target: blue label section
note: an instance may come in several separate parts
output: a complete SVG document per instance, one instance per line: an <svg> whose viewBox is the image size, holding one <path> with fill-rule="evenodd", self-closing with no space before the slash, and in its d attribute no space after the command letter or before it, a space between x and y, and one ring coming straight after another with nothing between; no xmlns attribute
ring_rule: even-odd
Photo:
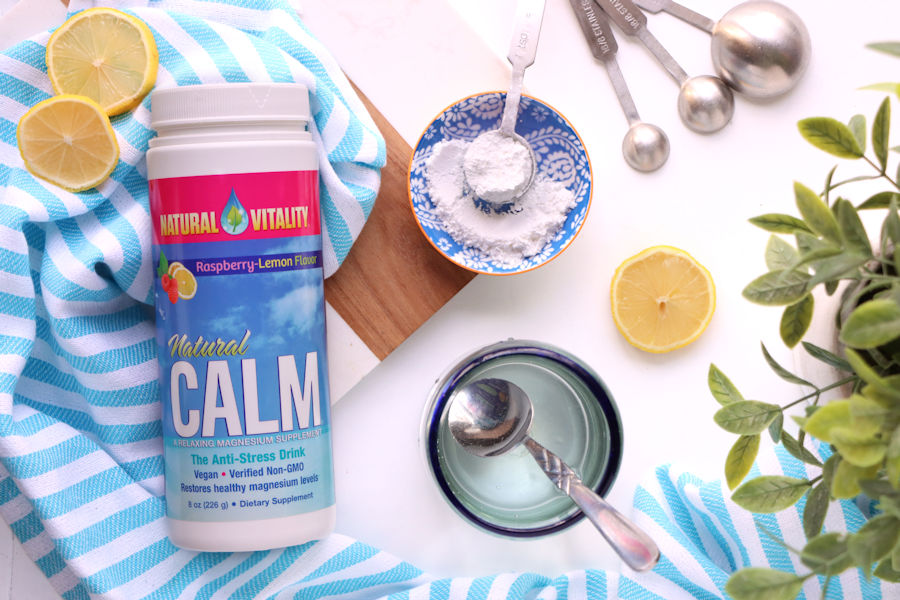
<svg viewBox="0 0 900 600"><path fill-rule="evenodd" d="M167 277L156 276L156 318L165 447L167 509L171 518L196 521L236 521L290 516L326 508L335 502L325 338L324 292L320 235L289 238L163 245L154 248L154 265Z"/></svg>
<svg viewBox="0 0 900 600"><path fill-rule="evenodd" d="M322 265L322 253L313 251L287 254L261 255L234 257L220 257L183 259L181 262L198 277L220 275L264 273L303 269L320 269Z"/></svg>

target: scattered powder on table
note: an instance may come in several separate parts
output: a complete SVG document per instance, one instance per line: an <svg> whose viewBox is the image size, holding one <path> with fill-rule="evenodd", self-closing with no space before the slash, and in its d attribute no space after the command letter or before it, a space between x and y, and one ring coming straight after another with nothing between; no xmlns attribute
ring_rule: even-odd
<svg viewBox="0 0 900 600"><path fill-rule="evenodd" d="M525 259L540 252L559 230L565 221L569 210L576 204L575 194L563 184L537 174L530 188L508 207L499 212L476 203L477 196L467 183L463 165L466 152L471 144L461 140L445 140L434 145L430 156L426 163L426 179L436 215L443 221L444 229L459 245L473 247L485 253L490 260L506 267L515 267ZM512 179L520 176L515 169L507 169ZM503 188L502 182L495 182L493 188Z"/></svg>

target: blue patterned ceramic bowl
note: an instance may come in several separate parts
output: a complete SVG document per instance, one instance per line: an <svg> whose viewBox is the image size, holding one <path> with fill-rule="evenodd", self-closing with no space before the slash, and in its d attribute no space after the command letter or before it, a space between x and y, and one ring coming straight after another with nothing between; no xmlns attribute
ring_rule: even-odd
<svg viewBox="0 0 900 600"><path fill-rule="evenodd" d="M426 178L426 165L435 144L444 140L461 140L470 142L482 132L499 128L506 94L502 92L490 92L464 98L442 111L423 132L415 148L410 167L408 184L412 209L422 231L433 246L449 260L467 269L480 273L501 275L525 272L547 263L561 253L575 238L586 218L591 200L592 178L590 162L582 141L570 123L554 109L537 99L523 95L515 130L531 144L537 158L537 175L562 183L575 194L575 203L562 227L538 253L512 266L495 262L484 252L474 247L461 245L446 232L440 218L435 213Z"/></svg>

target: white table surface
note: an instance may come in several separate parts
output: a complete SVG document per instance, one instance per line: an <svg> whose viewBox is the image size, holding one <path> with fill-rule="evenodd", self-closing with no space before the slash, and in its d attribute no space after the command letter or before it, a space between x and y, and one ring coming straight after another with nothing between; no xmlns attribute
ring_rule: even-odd
<svg viewBox="0 0 900 600"><path fill-rule="evenodd" d="M485 535L452 513L429 478L419 447L418 428L425 397L436 377L457 358L475 348L510 337L547 341L578 355L601 374L618 403L624 427L625 448L622 469L608 499L628 512L635 487L661 463L676 462L707 478L719 478L733 436L720 432L711 421L716 406L705 386L709 362L716 362L749 397L784 403L796 396L765 366L758 348L762 340L781 363L791 365L797 356L777 341L778 310L754 306L740 297L743 286L764 270L763 251L768 234L747 224L747 218L767 212L794 212L792 184L796 180L818 190L836 160L812 148L798 135L795 123L806 116L832 116L845 121L858 112L870 120L885 93L858 90L863 85L900 78L900 60L864 49L868 42L900 39L900 4L894 0L868 0L858 3L782 0L802 16L812 36L813 54L807 74L791 95L763 104L737 96L733 123L709 137L692 133L681 124L676 113L676 86L640 45L619 34L619 61L643 119L664 128L673 147L668 163L655 174L640 174L626 167L619 149L627 127L603 68L591 58L567 0L548 0L537 59L524 78L528 92L559 109L579 130L592 160L595 187L590 214L577 240L560 258L533 272L511 277L479 276L334 406L335 458L337 472L338 530L402 557L437 576L477 575L506 570L533 570L551 575L583 567L619 568L617 560L588 522L543 540L513 541ZM306 0L301 13L312 31L330 48L345 70L411 144L434 115L461 96L506 86L502 60L508 47L514 0L383 0ZM717 284L718 308L708 331L693 345L666 355L650 355L630 347L617 332L610 317L608 287L614 268L626 257L657 243L685 248L709 268ZM0 525L0 600L57 597L4 525ZM650 15L650 28L690 75L712 71L707 35L667 15ZM716 19L726 4L712 0L685 0L693 8ZM828 332L820 328L812 334L823 341Z"/></svg>

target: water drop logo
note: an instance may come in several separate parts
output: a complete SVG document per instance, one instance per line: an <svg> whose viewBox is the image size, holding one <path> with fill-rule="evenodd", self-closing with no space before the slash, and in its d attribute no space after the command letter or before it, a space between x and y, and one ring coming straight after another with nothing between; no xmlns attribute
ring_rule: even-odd
<svg viewBox="0 0 900 600"><path fill-rule="evenodd" d="M221 224L224 232L233 235L238 235L244 232L247 228L249 224L249 220L247 212L239 200L234 190L232 189L229 199L226 203L221 213Z"/></svg>

